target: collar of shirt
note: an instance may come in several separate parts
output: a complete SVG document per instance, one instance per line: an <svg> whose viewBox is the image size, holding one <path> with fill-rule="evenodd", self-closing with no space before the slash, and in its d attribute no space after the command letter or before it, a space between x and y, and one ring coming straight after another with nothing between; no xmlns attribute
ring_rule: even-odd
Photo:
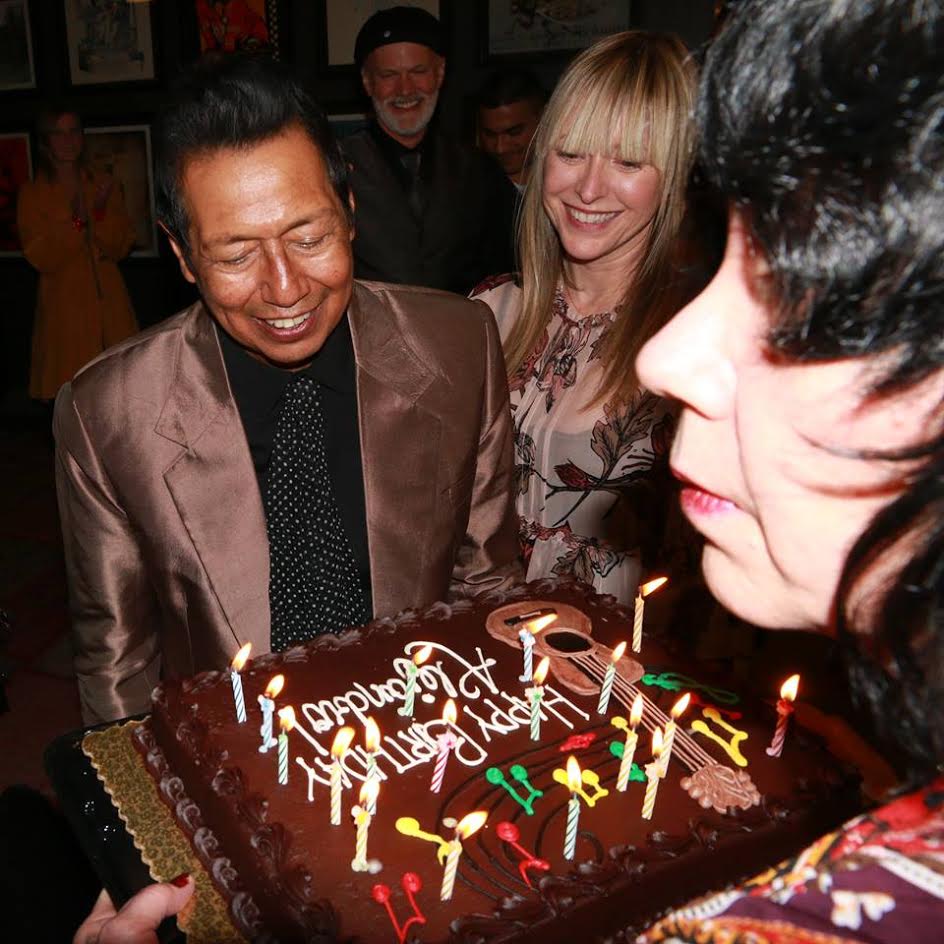
<svg viewBox="0 0 944 944"><path fill-rule="evenodd" d="M421 156L420 171L421 178L426 179L430 172L437 122L435 114L420 142L415 148L408 148L387 134L375 117L368 127L380 153L399 181L408 190L410 185L410 176L401 160L404 155L417 153Z"/></svg>
<svg viewBox="0 0 944 944"><path fill-rule="evenodd" d="M217 323L216 330L219 338L225 366L234 397L241 408L255 414L268 414L275 411L289 382L296 372L279 367L258 359L232 338ZM319 384L341 393L356 392L356 367L348 317L346 313L303 372Z"/></svg>

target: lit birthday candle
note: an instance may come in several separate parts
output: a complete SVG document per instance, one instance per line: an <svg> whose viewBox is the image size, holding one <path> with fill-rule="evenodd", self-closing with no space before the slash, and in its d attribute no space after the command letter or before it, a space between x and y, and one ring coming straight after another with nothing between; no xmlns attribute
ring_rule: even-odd
<svg viewBox="0 0 944 944"><path fill-rule="evenodd" d="M352 808L352 815L356 827L355 850L355 856L351 863L352 870L360 872L369 870L369 866L366 856L368 833L372 818L371 810L375 809L380 786L379 780L368 780L362 784L359 795L359 804Z"/></svg>
<svg viewBox="0 0 944 944"><path fill-rule="evenodd" d="M251 642L246 642L239 650L232 660L230 674L236 713L238 723L246 723L247 717L243 688L240 673L249 657L252 647Z"/></svg>
<svg viewBox="0 0 944 944"><path fill-rule="evenodd" d="M638 741L638 736L636 729L643 715L643 702L642 693L638 692L634 699L629 718L629 727L626 734L626 739L617 779L616 788L618 792L625 792L628 786L633 761Z"/></svg>
<svg viewBox="0 0 944 944"><path fill-rule="evenodd" d="M376 757L380 747L381 737L379 727L370 715L365 722L365 749L367 754L366 781L379 781L379 774ZM375 814L375 809L371 806L370 811L371 815Z"/></svg>
<svg viewBox="0 0 944 944"><path fill-rule="evenodd" d="M564 853L565 859L570 860L574 859L579 818L580 804L578 793L582 784L582 774L575 756L568 756L566 767L568 788L571 794L567 807L567 816L565 832Z"/></svg>
<svg viewBox="0 0 944 944"><path fill-rule="evenodd" d="M669 578L661 577L652 580L640 586L635 599L632 646L634 652L640 652L641 648L645 602L645 598L665 584Z"/></svg>
<svg viewBox="0 0 944 944"><path fill-rule="evenodd" d="M290 706L286 706L278 711L280 730L278 741L277 759L278 769L278 783L283 785L288 783L288 732L295 726L295 716L294 709Z"/></svg>
<svg viewBox="0 0 944 944"><path fill-rule="evenodd" d="M793 703L797 695L800 678L799 674L794 674L783 683L780 690L780 698L777 704L778 719L773 739L766 752L769 756L779 757L783 747L789 719L794 710Z"/></svg>
<svg viewBox="0 0 944 944"><path fill-rule="evenodd" d="M523 672L518 681L531 682L533 673L533 650L537 634L557 619L557 613L551 613L525 622L519 630L518 637L522 646L523 658Z"/></svg>
<svg viewBox="0 0 944 944"><path fill-rule="evenodd" d="M549 657L543 657L533 675L533 686L526 689L525 694L530 703L530 734L531 740L536 741L540 739L541 704L544 694L544 684L549 668Z"/></svg>
<svg viewBox="0 0 944 944"><path fill-rule="evenodd" d="M687 693L676 701L670 712L670 720L666 723L664 741L661 756L661 776L665 776L667 772L678 720L687 709L691 700L691 693Z"/></svg>
<svg viewBox="0 0 944 944"><path fill-rule="evenodd" d="M457 871L459 858L462 852L462 842L480 829L487 819L488 813L483 811L477 811L464 817L457 825L455 839L449 844L440 896L440 901L448 901L452 897Z"/></svg>
<svg viewBox="0 0 944 944"><path fill-rule="evenodd" d="M663 744L662 730L656 726L653 731L652 748L652 761L645 768L647 783L641 815L645 819L651 819L654 807L658 785L661 778L661 756Z"/></svg>
<svg viewBox="0 0 944 944"><path fill-rule="evenodd" d="M351 727L342 727L338 731L334 739L331 750L331 755L333 759L330 772L330 821L332 825L340 825L342 817L341 813L342 803L342 772L341 763L355 736L355 730Z"/></svg>
<svg viewBox="0 0 944 944"><path fill-rule="evenodd" d="M624 654L628 645L624 642L622 642L613 650L610 664L607 668L600 691L600 695L597 710L598 714L605 714L607 710L615 677L617 664Z"/></svg>
<svg viewBox="0 0 944 944"><path fill-rule="evenodd" d="M275 699L281 691L284 685L284 676L280 674L275 676L269 683L263 695L258 696L258 702L263 715L263 720L260 730L262 741L259 751L265 753L277 743L273 735L273 719L275 708Z"/></svg>
<svg viewBox="0 0 944 944"><path fill-rule="evenodd" d="M436 738L439 749L434 769L430 787L431 792L438 793L441 789L450 752L455 746L457 742L456 736L452 729L457 717L457 709L455 703L452 699L448 699L444 708L442 718L448 728Z"/></svg>
<svg viewBox="0 0 944 944"><path fill-rule="evenodd" d="M407 668L406 685L404 703L398 710L398 714L404 717L412 717L414 712L415 690L420 666L427 661L432 652L432 646L426 645L414 653L411 661Z"/></svg>

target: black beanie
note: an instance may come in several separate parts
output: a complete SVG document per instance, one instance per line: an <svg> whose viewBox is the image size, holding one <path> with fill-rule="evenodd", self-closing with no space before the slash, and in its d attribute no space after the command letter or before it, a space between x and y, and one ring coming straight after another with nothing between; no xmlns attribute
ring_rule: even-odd
<svg viewBox="0 0 944 944"><path fill-rule="evenodd" d="M360 69L371 52L381 46L404 42L417 43L428 47L438 54L443 55L444 39L441 24L432 14L420 8L405 6L395 6L375 13L367 19L361 28L355 41L354 58L356 66Z"/></svg>

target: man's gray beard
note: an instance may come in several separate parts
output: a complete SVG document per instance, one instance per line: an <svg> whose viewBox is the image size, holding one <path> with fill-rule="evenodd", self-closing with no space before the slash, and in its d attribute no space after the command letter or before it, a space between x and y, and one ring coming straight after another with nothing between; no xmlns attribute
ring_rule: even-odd
<svg viewBox="0 0 944 944"><path fill-rule="evenodd" d="M410 137L420 134L425 131L433 117L437 105L439 92L438 90L423 97L422 108L419 118L411 127L398 121L396 113L382 100L373 97L372 101L377 118L380 123L388 132L405 137Z"/></svg>

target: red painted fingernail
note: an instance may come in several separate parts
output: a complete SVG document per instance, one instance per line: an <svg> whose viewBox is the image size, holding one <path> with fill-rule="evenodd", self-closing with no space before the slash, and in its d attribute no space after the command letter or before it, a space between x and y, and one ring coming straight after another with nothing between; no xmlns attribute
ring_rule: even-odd
<svg viewBox="0 0 944 944"><path fill-rule="evenodd" d="M170 880L170 884L174 885L175 887L182 888L186 886L190 877L190 873L184 872Z"/></svg>

